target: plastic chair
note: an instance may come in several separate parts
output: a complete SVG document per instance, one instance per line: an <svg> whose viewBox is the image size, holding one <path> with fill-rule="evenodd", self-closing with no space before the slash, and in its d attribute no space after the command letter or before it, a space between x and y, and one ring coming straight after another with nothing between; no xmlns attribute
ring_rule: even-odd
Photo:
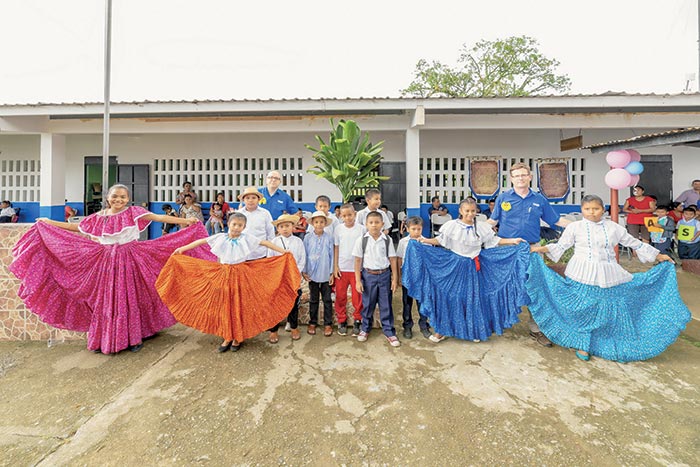
<svg viewBox="0 0 700 467"><path fill-rule="evenodd" d="M435 213L430 216L431 226L431 235L434 237L439 230L440 227L447 222L453 218L450 214L440 215Z"/></svg>

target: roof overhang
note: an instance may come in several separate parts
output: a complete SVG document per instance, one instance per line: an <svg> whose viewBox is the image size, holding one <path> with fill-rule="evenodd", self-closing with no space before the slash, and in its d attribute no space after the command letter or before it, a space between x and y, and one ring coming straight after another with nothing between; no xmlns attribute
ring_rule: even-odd
<svg viewBox="0 0 700 467"><path fill-rule="evenodd" d="M700 127L693 127L689 128L684 128L655 133L636 136L625 140L617 140L585 146L580 149L590 149L592 153L599 153L622 149L633 149L657 146L670 145L686 145L700 148Z"/></svg>

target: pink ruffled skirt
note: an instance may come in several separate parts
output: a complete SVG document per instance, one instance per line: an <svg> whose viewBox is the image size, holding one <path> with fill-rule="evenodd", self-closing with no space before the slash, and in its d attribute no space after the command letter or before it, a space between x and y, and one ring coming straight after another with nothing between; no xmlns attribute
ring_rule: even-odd
<svg viewBox="0 0 700 467"><path fill-rule="evenodd" d="M130 346L139 344L145 338L173 325L176 321L157 293L154 285L160 271L174 250L193 241L207 236L204 226L199 224L153 240L107 245L100 244L81 235L44 223L37 223L18 241L13 250L14 259L9 269L22 281L18 294L28 308L46 323L58 328L88 333L88 349L101 351L106 354L118 352ZM186 253L198 258L216 260L207 247L199 247ZM183 287L188 278L183 277Z"/></svg>

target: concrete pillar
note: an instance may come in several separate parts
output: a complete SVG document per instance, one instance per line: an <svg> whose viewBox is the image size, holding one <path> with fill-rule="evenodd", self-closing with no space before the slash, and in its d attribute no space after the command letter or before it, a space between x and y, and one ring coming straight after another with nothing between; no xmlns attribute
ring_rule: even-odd
<svg viewBox="0 0 700 467"><path fill-rule="evenodd" d="M407 216L421 216L420 205L420 136L420 131L419 127L423 126L425 122L425 114L423 106L417 106L416 110L412 113L410 126L406 131L405 139L406 161L406 196ZM424 235L429 236L426 232L430 231L429 220L424 218Z"/></svg>
<svg viewBox="0 0 700 467"><path fill-rule="evenodd" d="M65 136L48 133L41 133L40 156L41 165L40 176L40 217L47 217L54 220L64 221L65 187Z"/></svg>

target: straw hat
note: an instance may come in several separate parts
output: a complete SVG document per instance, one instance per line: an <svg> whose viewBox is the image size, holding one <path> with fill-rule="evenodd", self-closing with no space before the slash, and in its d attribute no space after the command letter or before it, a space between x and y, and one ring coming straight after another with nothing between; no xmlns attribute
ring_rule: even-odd
<svg viewBox="0 0 700 467"><path fill-rule="evenodd" d="M238 200L240 201L246 196L252 194L257 196L261 200L263 199L263 195L259 192L258 192L257 188L253 187L248 187L238 196Z"/></svg>
<svg viewBox="0 0 700 467"><path fill-rule="evenodd" d="M277 226L280 224L289 222L295 225L299 222L300 219L299 216L295 215L286 214L282 214L277 220L272 222L273 226Z"/></svg>
<svg viewBox="0 0 700 467"><path fill-rule="evenodd" d="M326 226L330 225L333 221L330 217L323 212L321 211L315 211L311 216L309 221L313 223L313 219L319 217L323 217L326 221Z"/></svg>

